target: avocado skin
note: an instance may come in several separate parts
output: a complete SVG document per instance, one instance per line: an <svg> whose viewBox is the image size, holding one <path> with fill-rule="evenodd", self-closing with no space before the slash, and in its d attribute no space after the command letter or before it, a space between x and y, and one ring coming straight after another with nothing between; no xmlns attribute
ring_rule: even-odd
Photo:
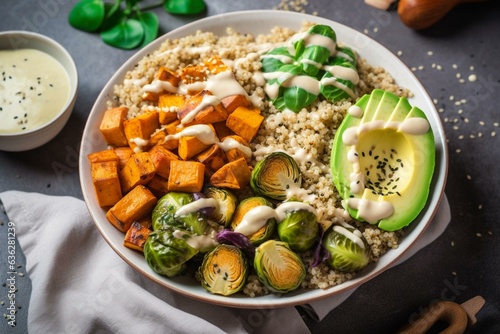
<svg viewBox="0 0 500 334"><path fill-rule="evenodd" d="M368 223L377 224L380 229L388 231L398 230L407 226L414 221L426 205L430 190L435 166L435 141L430 123L428 131L422 134L411 134L393 129L376 129L370 131L379 131L370 135L369 131L359 136L359 141L355 148L360 160L360 165L367 167L381 162L375 160L376 154L362 156L362 152L357 152L363 147L369 147L373 144L377 149L386 151L393 149L397 152L399 147L405 157L399 165L394 177L398 182L390 183L389 190L382 190L382 194L373 194L374 188L377 193L377 180L373 181L374 173L372 169L369 177L363 169L365 185L363 193L356 193L351 190L350 174L354 172L354 165L348 160L348 155L351 145L346 145L342 139L348 129L380 121L394 124L404 121L409 118L418 117L428 121L424 112L417 107L411 106L406 98L400 98L394 94L380 89L375 89L371 93L360 98L355 105L363 111L362 117L356 117L351 114L347 114L337 131L332 145L331 160L330 164L333 182L344 202L344 206L352 218L362 221L367 221L362 215L359 210L349 205L349 201L359 200L388 201L393 205L393 213L389 216ZM385 165L391 168L396 166L398 158L386 153L385 158L389 160ZM394 185L401 186L399 191L389 192ZM373 143L361 142L369 138Z"/></svg>

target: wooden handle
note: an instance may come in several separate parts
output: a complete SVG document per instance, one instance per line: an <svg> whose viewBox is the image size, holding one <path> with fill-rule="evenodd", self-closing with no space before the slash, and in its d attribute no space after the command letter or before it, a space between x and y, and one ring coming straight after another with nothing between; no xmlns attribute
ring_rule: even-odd
<svg viewBox="0 0 500 334"><path fill-rule="evenodd" d="M448 301L440 301L430 306L427 312L418 319L399 331L398 334L422 334L427 332L437 321L441 320L446 322L450 325L440 333L444 334L457 334L464 333L468 324L468 316L466 311L459 304Z"/></svg>
<svg viewBox="0 0 500 334"><path fill-rule="evenodd" d="M430 27L437 22L458 4L466 2L481 2L487 0L400 0L398 6L398 13L403 23L409 27L418 30Z"/></svg>

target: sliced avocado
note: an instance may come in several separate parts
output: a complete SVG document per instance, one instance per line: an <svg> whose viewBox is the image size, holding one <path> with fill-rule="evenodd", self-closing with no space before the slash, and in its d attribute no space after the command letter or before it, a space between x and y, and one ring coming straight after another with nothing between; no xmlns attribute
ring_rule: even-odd
<svg viewBox="0 0 500 334"><path fill-rule="evenodd" d="M378 224L379 228L388 231L398 230L408 225L415 219L425 206L429 193L435 165L435 144L433 132L424 112L415 106L412 107L406 98L401 98L387 91L376 89L371 93L362 97L351 108L338 129L332 146L331 161L332 179L344 202L345 208L353 218L373 224Z"/></svg>

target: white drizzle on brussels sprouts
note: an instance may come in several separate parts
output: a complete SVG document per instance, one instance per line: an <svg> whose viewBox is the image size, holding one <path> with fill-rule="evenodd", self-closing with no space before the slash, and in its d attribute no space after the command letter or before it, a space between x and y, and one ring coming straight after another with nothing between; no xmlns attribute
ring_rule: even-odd
<svg viewBox="0 0 500 334"><path fill-rule="evenodd" d="M249 236L255 233L265 225L268 219L274 218L278 223L284 219L287 212L292 211L303 210L311 212L316 215L317 215L315 208L308 204L301 202L292 201L288 202L284 202L275 209L264 205L256 206L248 211L241 222L233 231Z"/></svg>
<svg viewBox="0 0 500 334"><path fill-rule="evenodd" d="M350 225L346 224L342 224L340 225L336 225L332 227L334 231L335 231L341 234L347 238L348 238L361 248L365 250L365 244L363 241L362 237L362 233L357 229L353 229Z"/></svg>
<svg viewBox="0 0 500 334"><path fill-rule="evenodd" d="M180 216L189 214L190 213L200 211L201 209L209 207L218 208L218 202L216 199L210 198L200 198L200 199L184 205L179 208L175 213L176 216Z"/></svg>

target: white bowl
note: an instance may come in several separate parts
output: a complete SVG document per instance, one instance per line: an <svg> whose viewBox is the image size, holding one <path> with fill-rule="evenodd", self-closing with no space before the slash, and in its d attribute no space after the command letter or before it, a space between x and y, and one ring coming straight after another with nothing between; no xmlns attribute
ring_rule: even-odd
<svg viewBox="0 0 500 334"><path fill-rule="evenodd" d="M97 227L105 239L118 255L137 270L152 280L176 292L205 302L232 307L247 308L270 308L304 304L309 302L332 297L352 289L379 275L397 261L414 243L422 234L436 213L442 197L446 180L448 163L447 146L443 128L439 116L431 99L423 87L414 75L398 58L385 48L365 35L341 24L325 19L300 13L268 10L258 11L233 12L200 20L182 27L164 35L141 50L127 61L108 82L95 103L85 127L80 153L80 177L83 195L91 215ZM185 277L178 277L171 279L156 274L147 264L142 254L123 246L124 235L106 220L105 211L98 206L92 183L90 167L87 158L87 154L104 149L106 145L99 131L99 124L106 109L106 102L113 94L113 86L123 82L126 72L132 69L139 60L149 53L159 48L160 44L168 38L174 39L193 34L198 30L211 31L218 35L225 35L227 27L232 27L236 32L253 34L268 33L274 26L281 26L299 30L303 21L308 21L329 25L336 31L338 40L352 47L373 66L382 66L392 74L400 85L409 88L416 96L409 101L425 111L434 132L436 151L436 166L430 195L425 209L406 231L398 249L391 250L380 258L378 262L371 264L356 275L354 279L325 290L300 290L282 295L274 294L252 298L239 293L228 297L210 294L196 282Z"/></svg>
<svg viewBox="0 0 500 334"><path fill-rule="evenodd" d="M58 43L49 37L36 33L24 31L5 31L0 33L0 50L31 49L35 49L43 52L51 56L62 65L69 78L69 95L63 107L58 111L54 117L48 120L42 125L36 128L22 132L4 134L0 134L0 150L7 151L26 151L40 146L50 141L60 132L67 122L72 112L77 95L78 85L78 73L74 61L68 52Z"/></svg>

